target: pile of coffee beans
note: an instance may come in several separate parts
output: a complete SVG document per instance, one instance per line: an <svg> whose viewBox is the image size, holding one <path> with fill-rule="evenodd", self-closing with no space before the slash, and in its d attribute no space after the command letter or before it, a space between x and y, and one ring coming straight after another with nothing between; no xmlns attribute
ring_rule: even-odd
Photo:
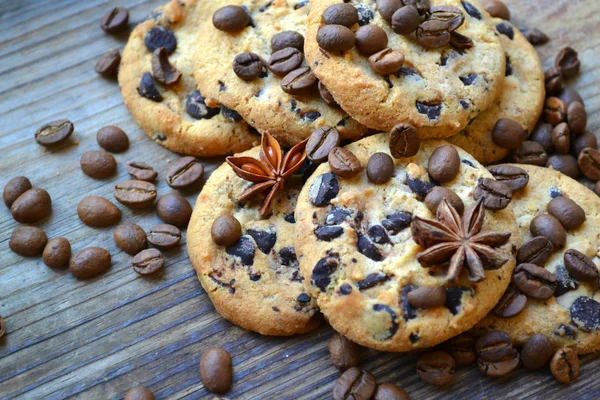
<svg viewBox="0 0 600 400"><path fill-rule="evenodd" d="M383 383L377 384L375 377L369 372L356 367L351 367L344 372L335 382L332 395L333 400L361 399L384 400L388 399L401 400L410 400L408 393L401 388L391 383Z"/></svg>

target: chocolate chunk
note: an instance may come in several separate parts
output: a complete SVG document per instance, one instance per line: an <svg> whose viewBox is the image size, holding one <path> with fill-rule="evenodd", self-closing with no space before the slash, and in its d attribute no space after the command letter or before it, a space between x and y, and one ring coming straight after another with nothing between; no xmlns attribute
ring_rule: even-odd
<svg viewBox="0 0 600 400"><path fill-rule="evenodd" d="M284 215L284 219L286 222L294 224L296 222L295 219L294 213L287 213Z"/></svg>
<svg viewBox="0 0 600 400"><path fill-rule="evenodd" d="M572 322L580 329L587 332L600 329L600 303L589 297L581 296L576 299L571 306L570 313Z"/></svg>
<svg viewBox="0 0 600 400"><path fill-rule="evenodd" d="M340 226L320 226L315 229L315 234L318 239L324 241L330 241L342 235L345 230Z"/></svg>
<svg viewBox="0 0 600 400"><path fill-rule="evenodd" d="M319 176L312 185L309 191L309 199L314 206L321 207L328 205L330 201L336 197L339 191L339 186L335 175L331 173L326 173Z"/></svg>
<svg viewBox="0 0 600 400"><path fill-rule="evenodd" d="M391 318L391 324L388 332L385 336L380 339L382 340L387 340L393 337L396 333L399 327L398 320L396 313L392 309L386 305L382 304L375 304L372 309L376 312L384 312L388 313Z"/></svg>
<svg viewBox="0 0 600 400"><path fill-rule="evenodd" d="M311 282L322 291L325 292L327 287L331 282L331 274L336 271L339 265L339 261L332 257L327 257L319 260L314 268L312 272L312 277Z"/></svg>
<svg viewBox="0 0 600 400"><path fill-rule="evenodd" d="M417 309L411 305L408 299L408 293L415 289L412 285L408 285L403 287L401 293L401 301L403 316L404 320L407 321L413 319L417 317Z"/></svg>
<svg viewBox="0 0 600 400"><path fill-rule="evenodd" d="M377 272L379 273L375 273L369 274L364 280L357 281L357 285L360 291L362 291L373 287L383 283L389 280L389 277L385 274L381 272Z"/></svg>
<svg viewBox="0 0 600 400"><path fill-rule="evenodd" d="M472 4L466 1L461 1L462 4L465 9L465 10L470 16L479 20L483 19L481 12Z"/></svg>
<svg viewBox="0 0 600 400"><path fill-rule="evenodd" d="M168 29L161 26L154 26L148 31L144 37L144 41L149 51L152 52L160 47L165 48L168 54L173 53L177 45L177 42L173 32Z"/></svg>
<svg viewBox="0 0 600 400"><path fill-rule="evenodd" d="M241 259L243 265L248 266L252 266L254 261L255 246L252 240L247 236L242 236L239 241L235 244L226 248L227 254L238 257Z"/></svg>
<svg viewBox="0 0 600 400"><path fill-rule="evenodd" d="M352 290L352 286L347 283L345 283L340 286L340 290L339 290L342 295L346 295L350 294Z"/></svg>
<svg viewBox="0 0 600 400"><path fill-rule="evenodd" d="M306 293L301 293L296 299L297 302L305 304L310 302L310 296Z"/></svg>
<svg viewBox="0 0 600 400"><path fill-rule="evenodd" d="M357 247L359 252L372 260L379 262L383 260L383 256L379 252L376 246L370 241L368 237L361 234L359 234L358 237Z"/></svg>
<svg viewBox="0 0 600 400"><path fill-rule="evenodd" d="M473 289L465 287L453 287L451 288L447 288L447 294L445 306L453 315L457 315L460 312L462 304L462 298L465 293L470 293L471 297L473 294Z"/></svg>
<svg viewBox="0 0 600 400"><path fill-rule="evenodd" d="M496 25L496 29L497 29L499 33L506 35L509 39L513 40L514 38L514 32L513 28L510 24L506 22L502 22L502 23Z"/></svg>
<svg viewBox="0 0 600 400"><path fill-rule="evenodd" d="M576 333L574 329L570 326L569 325L561 324L553 333L553 335L560 337L568 337L572 339L575 339Z"/></svg>
<svg viewBox="0 0 600 400"><path fill-rule="evenodd" d="M359 16L358 23L359 26L363 26L367 25L372 21L374 17L374 13L372 9L368 8L368 6L359 3L355 6Z"/></svg>
<svg viewBox="0 0 600 400"><path fill-rule="evenodd" d="M248 229L247 232L255 241L259 250L265 254L269 254L276 242L277 237L276 232L272 231L262 231L255 229Z"/></svg>
<svg viewBox="0 0 600 400"><path fill-rule="evenodd" d="M368 230L369 237L370 237L372 241L378 244L382 244L389 243L390 241L385 229L382 225L372 225Z"/></svg>
<svg viewBox="0 0 600 400"><path fill-rule="evenodd" d="M425 198L433 188L435 186L433 183L416 178L409 177L408 175L406 183L412 191L418 196L422 198Z"/></svg>
<svg viewBox="0 0 600 400"><path fill-rule="evenodd" d="M201 95L200 91L196 90L190 94L186 100L185 107L186 105L186 111L192 118L197 119L209 119L219 114L220 110L219 108L211 108L207 106L205 102L205 98Z"/></svg>
<svg viewBox="0 0 600 400"><path fill-rule="evenodd" d="M348 210L342 208L334 207L325 217L325 225L339 225L351 217L351 212Z"/></svg>
<svg viewBox="0 0 600 400"><path fill-rule="evenodd" d="M417 101L416 103L416 107L419 113L427 115L428 119L433 120L438 119L440 115L441 111L442 105L441 103L427 104Z"/></svg>
<svg viewBox="0 0 600 400"><path fill-rule="evenodd" d="M243 119L240 114L235 111L235 110L228 108L221 104L220 109L221 115L226 119L231 122L242 121Z"/></svg>
<svg viewBox="0 0 600 400"><path fill-rule="evenodd" d="M138 93L143 97L155 102L161 102L163 98L160 93L156 87L153 79L150 73L146 71L143 75L140 81L140 84L138 89Z"/></svg>
<svg viewBox="0 0 600 400"><path fill-rule="evenodd" d="M407 212L401 211L391 214L387 215L385 219L381 222L384 228L392 234L394 235L405 229L411 225L412 219L412 214Z"/></svg>
<svg viewBox="0 0 600 400"><path fill-rule="evenodd" d="M280 250L279 253L279 260L282 265L287 266L294 266L294 264L297 264L297 258L294 247L288 246L290 247L285 247Z"/></svg>
<svg viewBox="0 0 600 400"><path fill-rule="evenodd" d="M478 76L477 74L469 74L464 76L458 77L465 86L471 86Z"/></svg>
<svg viewBox="0 0 600 400"><path fill-rule="evenodd" d="M579 287L578 281L574 279L569 275L565 265L559 264L556 269L555 275L557 282L557 286L553 296L557 297L562 296L570 291L575 290Z"/></svg>

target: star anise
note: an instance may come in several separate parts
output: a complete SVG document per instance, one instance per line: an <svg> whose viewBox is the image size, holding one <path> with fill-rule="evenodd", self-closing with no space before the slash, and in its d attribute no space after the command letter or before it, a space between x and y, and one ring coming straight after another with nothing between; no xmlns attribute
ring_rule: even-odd
<svg viewBox="0 0 600 400"><path fill-rule="evenodd" d="M255 195L263 192L268 191L260 207L259 212L262 217L268 216L271 210L271 203L276 193L283 188L285 179L289 177L301 167L306 157L306 153L305 149L307 140L305 140L292 147L283 158L281 148L278 142L270 134L265 132L262 136L261 141L261 148L258 159L247 156L231 157L226 158L227 162L238 176L255 184L244 190L240 195L239 200L244 202Z"/></svg>
<svg viewBox="0 0 600 400"><path fill-rule="evenodd" d="M473 282L482 281L485 277L484 270L500 269L511 257L496 248L507 243L511 235L510 232L481 231L483 224L485 212L481 200L465 211L462 220L457 210L444 199L438 207L436 220L414 217L411 226L412 235L416 243L426 249L417 255L418 261L425 266L442 264L450 260L446 279L450 281L455 281L465 266L469 272L469 280Z"/></svg>

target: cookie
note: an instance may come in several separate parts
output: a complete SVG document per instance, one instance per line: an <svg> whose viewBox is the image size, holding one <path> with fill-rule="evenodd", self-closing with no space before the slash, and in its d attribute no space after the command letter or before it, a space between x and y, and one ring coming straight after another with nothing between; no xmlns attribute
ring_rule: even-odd
<svg viewBox="0 0 600 400"><path fill-rule="evenodd" d="M492 139L492 131L497 121L504 118L513 120L519 123L523 128L527 137L532 133L541 114L544 105L545 95L544 72L540 59L535 49L520 32L510 22L497 18L492 21L497 28L502 46L506 52L506 71L502 93L487 110L478 115L462 132L448 139L450 143L461 147L471 154L480 162L485 165L497 162L509 155L510 150L496 145Z"/></svg>
<svg viewBox="0 0 600 400"><path fill-rule="evenodd" d="M483 231L494 231L509 235L508 242L495 250L503 259L496 269L483 271L483 279L473 283L464 267L456 280L447 279L451 269L440 258L435 265L427 267L418 261L425 249L415 242L415 223L434 216L423 199L439 184L431 179L426 169L433 152L442 146L454 150L446 142L433 140L422 143L419 153L415 157L393 160L393 175L387 183L371 184L364 169L352 178L343 178L333 174L328 164L322 164L308 180L300 194L296 211L296 248L307 292L312 295L333 328L356 343L383 351L405 351L433 346L470 328L490 311L507 287L515 264L512 250L518 243L518 234L510 205L501 211L484 211ZM472 198L480 178L491 178L490 173L464 151L456 148L458 174L442 185L454 191L465 205L464 217L478 203ZM389 154L387 134L379 134L346 146L365 167L372 153L381 152ZM437 306L421 305L411 296L431 288L436 294Z"/></svg>
<svg viewBox="0 0 600 400"><path fill-rule="evenodd" d="M600 264L599 252L600 246L600 198L582 184L554 170L540 167L516 164L529 173L529 184L524 188L514 193L512 204L518 227L525 243L533 237L530 227L532 221L536 216L546 214L549 202L560 197L571 199L585 211L585 221L577 229L567 229L565 246L555 250L537 263L556 278L554 295L544 301L527 296L525 308L516 316L508 318L501 317L492 312L475 327L478 335L490 330L504 331L510 335L514 343L521 345L537 332L549 336L557 348L570 347L583 354L597 351L600 347L600 293L597 276L591 281L584 281L575 277L567 269L564 255L567 250L574 249L588 257L596 267Z"/></svg>
<svg viewBox="0 0 600 400"><path fill-rule="evenodd" d="M192 76L192 58L198 29L217 7L214 3L194 0L173 0L164 6L157 9L149 19L139 24L132 32L123 53L119 74L119 82L124 102L137 122L153 140L171 150L185 154L204 157L228 154L248 149L259 142L259 138L237 113L214 102L210 102L197 90L195 81ZM164 46L175 46L173 52L168 57L169 62L182 74L179 80L172 85L163 85L152 77L152 53L145 41L151 35L161 35L162 44L157 38L153 40ZM146 98L140 94L140 88L148 90L147 85L156 87ZM155 46L151 42L150 49Z"/></svg>
<svg viewBox="0 0 600 400"><path fill-rule="evenodd" d="M311 4L311 12L308 19L305 49L307 59L319 79L329 90L340 106L361 123L382 131L390 131L396 123L409 122L417 128L421 138L445 138L457 133L465 127L468 122L491 105L502 89L505 71L505 56L499 40L492 26L490 17L476 1L442 0L431 0L431 7L443 5L457 7L464 17L464 23L455 31L473 40L473 47L465 50L457 50L449 45L428 50L416 41L414 34L405 36L395 33L379 12L375 1L365 0L354 0L347 2L357 9L359 17L358 23L351 26L352 31L366 25L381 27L387 36L387 48L401 52L404 59L402 66L393 73L378 74L371 65L368 56L359 52L357 45L341 54L322 50L317 41L318 31L325 26L323 18L324 11L331 5L339 4L342 0L313 0Z"/></svg>
<svg viewBox="0 0 600 400"><path fill-rule="evenodd" d="M238 199L241 192L251 184L237 176L229 165L224 164L211 174L196 202L187 233L187 245L188 253L202 285L219 313L229 321L246 329L266 335L289 335L311 331L319 325L318 311L315 301L305 292L294 246L294 233L295 229L294 210L299 192L302 186L302 178L297 176L286 182L284 190L277 193L272 203L272 215L264 220L259 213L260 201L255 199L242 204ZM242 235L238 242L228 247L219 246L211 239L211 227L215 219L222 215L232 215L241 223ZM259 147L239 155L258 158Z"/></svg>
<svg viewBox="0 0 600 400"><path fill-rule="evenodd" d="M369 129L359 124L336 105L329 106L321 98L316 84L312 85L307 94L294 95L284 92L281 86L284 76L279 76L264 67L259 77L246 81L237 76L233 69L234 58L240 53L249 52L257 54L264 60L269 60L272 54L271 40L276 34L286 31L294 31L304 36L307 12L309 8L307 0L274 1L270 0L259 0L252 2L235 0L221 4L244 6L250 16L250 25L238 32L231 33L219 30L211 23L204 24L199 34L194 59L194 72L200 91L207 96L235 110L260 132L268 132L278 139L282 145L291 146L306 138L319 127L326 125L336 127L339 131L342 138L355 139L370 133ZM302 67L308 67L306 61L302 61Z"/></svg>

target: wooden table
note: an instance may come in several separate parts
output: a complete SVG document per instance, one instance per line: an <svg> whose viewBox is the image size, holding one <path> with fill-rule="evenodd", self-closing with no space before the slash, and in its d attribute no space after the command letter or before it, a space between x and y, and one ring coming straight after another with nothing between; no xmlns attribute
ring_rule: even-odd
<svg viewBox="0 0 600 400"><path fill-rule="evenodd" d="M0 186L16 175L28 175L34 186L47 189L53 198L53 214L39 225L50 237L65 236L70 240L75 251L94 244L110 250L113 260L111 271L95 279L79 282L66 271L51 270L38 258L23 258L9 251L8 240L16 224L5 207L0 205L0 314L6 319L7 333L0 341L0 398L55 399L74 397L89 399L120 398L133 385L144 384L160 398L213 398L199 380L198 363L202 351L212 346L225 346L233 356L235 372L233 389L226 397L240 399L303 399L328 398L339 372L330 365L327 342L333 331L325 326L310 334L289 338L267 338L232 326L216 313L198 281L184 249L167 253L168 265L162 277L149 278L136 275L129 264L130 257L117 249L112 239L113 229L93 229L82 224L76 214L76 205L86 195L101 195L113 201L112 189L115 182L128 178L123 165L132 160L145 161L159 169L159 195L171 191L164 181L164 166L177 156L150 141L127 112L115 82L97 76L92 70L98 57L109 48L123 47L128 34L115 37L105 34L99 27L99 20L110 7L121 5L129 7L132 26L166 0L0 0ZM473 368L458 369L455 385L447 390L424 385L415 374L415 355L365 351L362 366L373 373L380 382L389 381L399 384L415 398L529 398L562 399L600 398L600 363L589 356L584 361L580 380L568 387L557 383L548 371L528 372L521 368L507 379L488 379ZM585 98L591 132L599 133L600 31L600 3L595 0L510 0L514 23L543 29L553 40L538 49L547 68L561 47L570 44L580 52L582 75L571 83ZM130 151L116 156L119 166L118 175L111 180L96 181L82 174L78 161L83 152L98 147L94 136L100 126L116 124L126 131L132 141ZM50 151L36 144L32 134L44 122L67 117L77 126L71 143ZM153 211L135 212L118 204L125 221L136 222L146 229L159 222ZM203 160L209 174L223 159ZM185 193L193 205L198 192Z"/></svg>

